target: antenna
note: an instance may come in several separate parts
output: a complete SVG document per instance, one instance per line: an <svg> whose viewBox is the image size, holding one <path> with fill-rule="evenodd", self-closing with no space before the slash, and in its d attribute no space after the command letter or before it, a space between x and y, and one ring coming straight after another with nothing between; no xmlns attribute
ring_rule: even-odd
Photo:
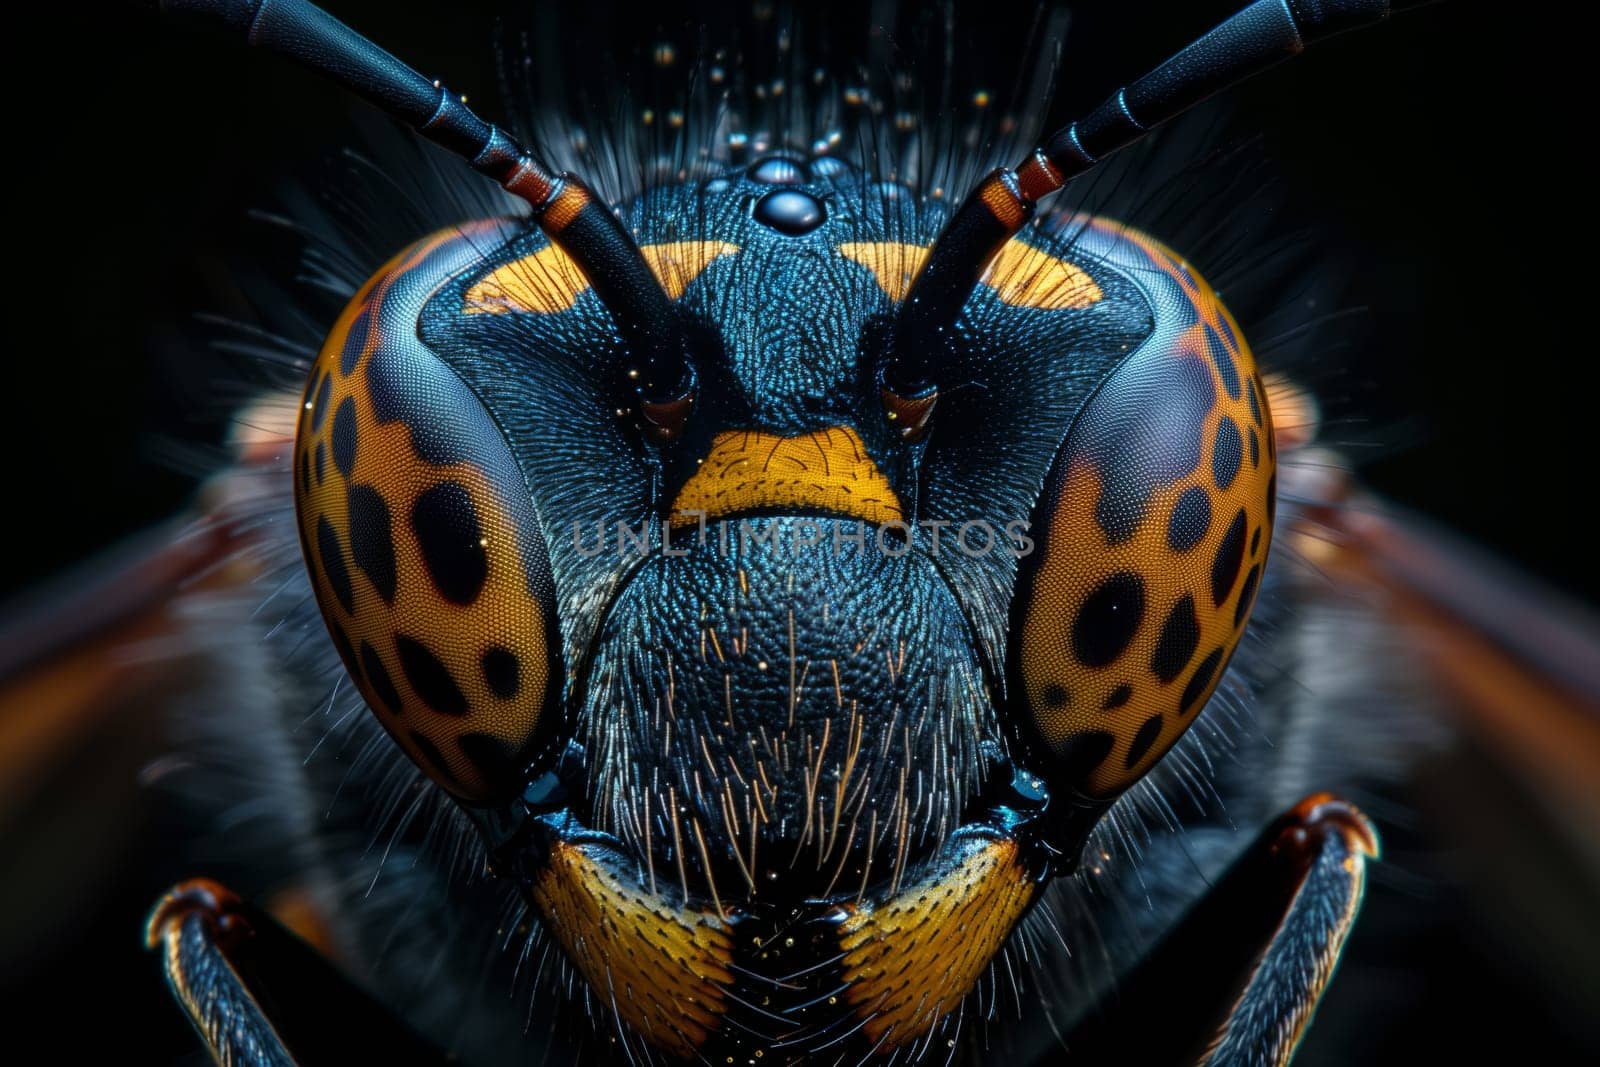
<svg viewBox="0 0 1600 1067"><path fill-rule="evenodd" d="M479 118L456 94L420 73L307 0L157 0L160 11L214 24L243 37L247 44L287 56L338 83L462 158L532 207L535 220L552 241L576 262L613 318L631 353L642 362L639 389L649 399L667 400L682 396L690 382L685 337L679 315L631 238L607 206L574 174L551 174L505 131Z"/></svg>
<svg viewBox="0 0 1600 1067"><path fill-rule="evenodd" d="M1032 218L1039 201L1167 121L1218 92L1303 51L1310 43L1385 20L1393 8L1412 6L1417 0L1257 0L1172 56L1148 75L1117 91L1089 115L1058 130L1014 169L1001 168L988 175L960 205L934 244L900 309L890 341L889 361L884 370L885 387L901 397L929 396L935 387L934 372L950 330L985 269L1003 245Z"/></svg>

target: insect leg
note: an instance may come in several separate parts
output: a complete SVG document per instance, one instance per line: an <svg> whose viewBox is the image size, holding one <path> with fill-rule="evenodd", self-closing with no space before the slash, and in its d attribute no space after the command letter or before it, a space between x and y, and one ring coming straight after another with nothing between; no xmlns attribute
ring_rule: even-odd
<svg viewBox="0 0 1600 1067"><path fill-rule="evenodd" d="M1067 1038L1071 1062L1197 1063L1219 1067L1245 1064L1280 1067L1290 1061L1333 971L1360 906L1367 860L1379 854L1376 834L1364 816L1348 803L1325 793L1308 797L1271 824L1141 966Z"/></svg>
<svg viewBox="0 0 1600 1067"><path fill-rule="evenodd" d="M447 1058L395 1018L309 946L262 911L247 904L221 884L205 879L194 879L175 886L156 904L147 927L147 946L161 952L169 985L215 1062L246 1067L264 1067L331 1062L445 1063Z"/></svg>

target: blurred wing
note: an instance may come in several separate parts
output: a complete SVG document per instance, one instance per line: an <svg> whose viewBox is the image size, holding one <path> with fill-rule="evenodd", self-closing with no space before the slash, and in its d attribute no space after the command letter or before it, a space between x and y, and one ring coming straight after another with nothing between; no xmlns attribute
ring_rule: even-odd
<svg viewBox="0 0 1600 1067"><path fill-rule="evenodd" d="M1600 623L1576 604L1428 522L1385 503L1367 501L1325 510L1316 517L1333 536L1316 551L1317 562L1342 582L1358 583L1375 589L1418 665L1441 691L1440 707L1550 814L1552 824L1566 834L1594 872L1600 873Z"/></svg>
<svg viewBox="0 0 1600 1067"><path fill-rule="evenodd" d="M238 464L203 487L194 516L174 518L127 540L101 557L40 586L12 604L0 605L0 829L31 794L70 768L75 752L103 726L159 717L163 693L183 684L185 665L204 652L189 640L195 625L182 614L183 599L198 593L243 586L257 578L258 564L248 547L248 526L230 506L240 482L276 467L292 443L292 423L283 416L295 403L282 397L265 400L240 415L241 434L234 444Z"/></svg>
<svg viewBox="0 0 1600 1067"><path fill-rule="evenodd" d="M0 912L17 920L0 924L0 962L23 973L70 952L94 952L86 942L102 922L121 921L119 908L143 907L160 886L152 871L184 861L143 786L183 760L173 754L172 710L201 688L218 708L228 706L226 682L251 676L228 658L241 642L209 638L217 629L198 605L216 595L245 594L260 570L243 521L222 518L242 479L273 464L284 437L274 431L252 431L235 443L239 463L204 487L192 512L157 525L0 607L0 845L17 875L0 882Z"/></svg>

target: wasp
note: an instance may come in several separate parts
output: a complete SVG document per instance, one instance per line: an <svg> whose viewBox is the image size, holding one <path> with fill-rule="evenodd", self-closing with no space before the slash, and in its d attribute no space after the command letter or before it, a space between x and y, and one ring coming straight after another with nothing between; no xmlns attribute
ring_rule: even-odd
<svg viewBox="0 0 1600 1067"><path fill-rule="evenodd" d="M319 936L208 878L181 883L155 906L147 931L176 997L219 1062L287 1063L365 1054L422 1060L550 1058L725 1063L966 1061L1064 1046L1070 1062L1287 1063L1301 1041L1357 915L1379 835L1356 805L1313 784L1288 799L1208 762L1208 750L1273 657L1248 640L1261 628L1292 634L1294 583L1273 552L1275 533L1330 516L1281 485L1311 441L1311 400L1262 368L1227 305L1179 251L1112 218L1051 207L1052 197L1203 99L1328 37L1386 19L1381 0L1259 0L957 196L932 197L845 148L761 139L622 202L476 114L464 100L304 0L170 0L161 6L298 61L378 106L503 188L517 208L420 235L357 287L306 368L303 388L238 463L265 472L291 515L272 533L224 530L284 555L314 617L301 633L335 668L331 697L361 739L351 766L308 765L301 789L320 800L355 785L393 827L384 849L331 876L329 896L366 896L444 953L400 944L402 978L354 982L311 947ZM1172 791L1216 789L1248 823L1197 848L1161 817ZM427 1008L429 981L462 988L498 943L525 999ZM1025 1028L995 1021L1003 973L1017 1000L1047 1005ZM1117 890L1139 885L1158 902L1117 931ZM417 873L387 887L377 877L398 847ZM1262 715L1292 728L1293 703L1279 693Z"/></svg>

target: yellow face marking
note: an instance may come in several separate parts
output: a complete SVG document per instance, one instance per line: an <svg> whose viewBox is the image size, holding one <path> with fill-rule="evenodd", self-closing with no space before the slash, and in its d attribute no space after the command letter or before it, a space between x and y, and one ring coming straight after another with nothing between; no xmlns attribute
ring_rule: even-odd
<svg viewBox="0 0 1600 1067"><path fill-rule="evenodd" d="M590 284L576 263L557 246L553 244L496 269L467 289L463 310L467 314L556 313L570 309ZM740 247L726 242L683 241L650 245L640 248L646 262L671 300L679 299L690 284L717 258L738 253Z"/></svg>
<svg viewBox="0 0 1600 1067"><path fill-rule="evenodd" d="M469 314L501 314L513 312L554 313L570 309L590 284L575 262L558 246L551 244L534 253L499 267L470 287L466 293L463 311Z"/></svg>
<svg viewBox="0 0 1600 1067"><path fill-rule="evenodd" d="M726 242L706 241L683 241L642 246L641 252L650 268L672 301L679 299L690 284L716 259L738 253L739 246Z"/></svg>
<svg viewBox="0 0 1600 1067"><path fill-rule="evenodd" d="M720 516L764 508L790 508L800 511L820 511L856 517L874 526L905 519L897 494L871 458L855 429L842 426L789 437L755 431L723 431L715 437L707 457L679 492L671 513L674 526L695 523L714 520Z"/></svg>
<svg viewBox="0 0 1600 1067"><path fill-rule="evenodd" d="M401 255L342 313L313 367L296 446L297 516L307 549L317 562L309 568L322 612L344 641L349 672L384 726L419 766L433 774L441 762L450 779L439 783L467 800L482 799L493 786L458 742L464 734L483 734L505 744L508 753L522 747L539 729L551 661L543 606L530 591L508 493L523 490L523 484L501 485L474 461L435 466L418 455L405 420L379 423L367 387L366 367L385 327L376 312L388 281L413 267L462 231L452 230L425 240ZM417 499L448 482L464 489L479 523L486 577L469 604L455 603L440 593L412 520ZM387 600L358 557L352 536L351 493L382 501L393 562L392 599ZM465 705L456 713L440 713L415 689L402 659L400 637L419 644L443 666ZM356 444L348 477L336 469L334 429L342 409L352 413ZM486 658L507 653L516 658L516 690L509 697L495 692L485 673ZM363 310L371 311L366 344L350 375L340 374L339 365L354 322ZM330 576L328 549L348 579L352 610L345 610ZM311 392L322 380L329 382L324 419L313 428ZM310 487L301 483L303 463ZM325 524L333 542L321 535Z"/></svg>
<svg viewBox="0 0 1600 1067"><path fill-rule="evenodd" d="M879 285L892 301L898 302L903 299L912 281L921 268L929 252L929 246L895 242L847 242L838 246L838 253L871 271Z"/></svg>
<svg viewBox="0 0 1600 1067"><path fill-rule="evenodd" d="M569 958L603 1001L613 1004L620 1018L657 1048L682 1059L691 1058L707 1036L719 1027L726 1005L726 987L733 983L731 932L716 916L679 909L622 882L612 871L581 846L556 844L547 865L532 888L532 897Z"/></svg>
<svg viewBox="0 0 1600 1067"><path fill-rule="evenodd" d="M1104 295L1098 284L1080 267L1037 249L1016 237L1006 243L979 281L1007 305L1044 310L1084 309L1102 300ZM882 290L894 302L902 301L928 256L929 246L892 242L851 242L838 245L839 254L869 269Z"/></svg>
<svg viewBox="0 0 1600 1067"><path fill-rule="evenodd" d="M1045 310L1084 309L1102 300L1104 295L1098 284L1080 267L1039 250L1014 237L1003 246L980 280L994 290L1000 300L1009 305Z"/></svg>
<svg viewBox="0 0 1600 1067"><path fill-rule="evenodd" d="M1033 900L1037 885L1018 861L1015 841L1002 839L976 843L957 865L906 889L880 905L857 909L842 925L840 939L847 1001L864 1022L866 1036L886 1050L903 1047L925 1037L940 1018L957 1007L1009 936Z"/></svg>
<svg viewBox="0 0 1600 1067"><path fill-rule="evenodd" d="M1271 540L1268 488L1276 466L1271 448L1272 419L1250 350L1213 291L1176 256L1149 238L1118 229L1182 286L1199 319L1177 337L1167 358L1186 358L1208 369L1215 401L1200 421L1200 458L1193 472L1151 491L1141 520L1128 539L1114 544L1097 517L1104 474L1083 458L1072 457L1053 511L1018 639L1026 702L1042 738L1063 757L1087 738L1110 739L1110 748L1080 785L1091 796L1110 798L1128 787L1150 769L1193 722L1220 679L1243 632ZM1083 662L1075 630L1088 616L1115 627L1117 614L1138 621L1110 662ZM1226 488L1219 488L1213 464L1223 422L1230 420L1241 436L1237 471ZM1208 331L1238 339L1230 354L1242 388L1235 400L1208 351ZM1202 534L1196 522L1193 542L1176 548L1171 532L1186 525L1174 517L1186 495L1191 506L1201 497L1206 517ZM1242 555L1235 569L1219 568L1228 578L1220 603L1216 599L1218 560L1231 558L1234 545ZM1106 597L1106 591L1138 585L1136 598ZM1116 606L1097 613L1094 603Z"/></svg>

